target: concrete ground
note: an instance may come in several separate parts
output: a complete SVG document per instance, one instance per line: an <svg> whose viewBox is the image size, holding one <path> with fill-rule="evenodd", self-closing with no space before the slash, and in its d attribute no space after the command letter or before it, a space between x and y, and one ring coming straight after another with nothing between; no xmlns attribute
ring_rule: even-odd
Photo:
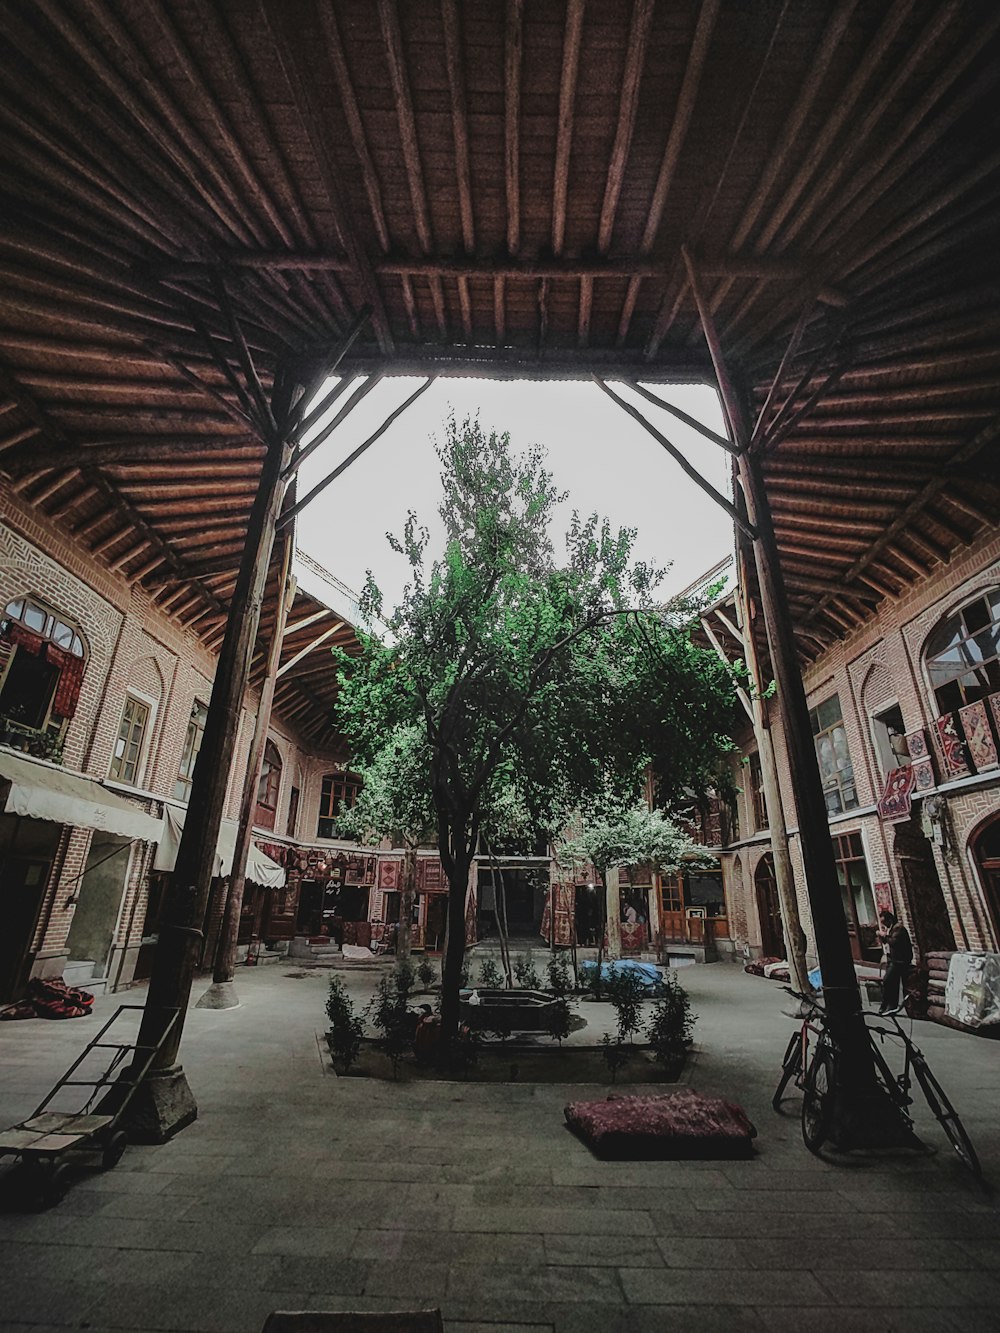
<svg viewBox="0 0 1000 1333"><path fill-rule="evenodd" d="M274 1308L383 1311L440 1305L449 1333L691 1330L964 1330L1000 1328L1000 1209L975 1189L922 1104L917 1121L937 1155L852 1162L820 1161L805 1152L793 1098L784 1117L771 1111L770 1096L790 1026L780 988L724 963L681 970L697 1013L696 1054L685 1077L696 1089L740 1100L759 1129L757 1158L740 1163L601 1163L563 1127L564 1102L607 1093L607 1088L428 1082L399 1085L334 1076L321 1050L325 974L293 977L294 965L240 971L241 1008L226 1012L191 1009L181 1054L201 1111L197 1122L164 1147L130 1147L116 1170L82 1176L58 1208L40 1215L0 1213L0 1327L6 1330L203 1330L207 1333L253 1333ZM914 1035L964 1118L989 1174L1000 1184L1000 1044L917 1022ZM98 1025L88 1020L0 1024L0 1123L26 1117ZM371 989L376 972L350 978L352 990ZM97 1016L140 993L99 1000ZM582 1009L595 1031L596 1006Z"/></svg>

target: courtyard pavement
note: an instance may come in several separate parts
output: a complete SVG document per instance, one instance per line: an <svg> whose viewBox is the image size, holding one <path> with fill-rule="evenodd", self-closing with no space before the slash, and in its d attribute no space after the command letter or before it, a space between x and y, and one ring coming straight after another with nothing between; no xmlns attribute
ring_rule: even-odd
<svg viewBox="0 0 1000 1333"><path fill-rule="evenodd" d="M239 970L239 1010L190 1010L181 1055L201 1110L197 1122L162 1147L130 1147L114 1171L83 1175L56 1209L39 1215L0 1213L0 1326L5 1330L202 1330L206 1333L254 1333L273 1309L386 1311L440 1305L448 1333L692 1330L892 1330L972 1333L1000 1328L1000 1207L977 1192L923 1106L917 1120L937 1155L840 1163L811 1158L801 1143L796 1098L777 1116L768 1104L790 1024L781 988L722 963L680 971L698 1016L696 1050L684 1081L743 1103L759 1130L755 1160L735 1163L602 1163L564 1128L564 1102L607 1094L607 1087L426 1082L397 1085L335 1076L321 1052L326 973L293 974L294 965ZM1000 1185L1000 1044L917 1022L914 1035L964 1118L989 1175ZM0 1123L27 1116L97 1026L91 1020L0 1024ZM141 994L99 999L97 1017ZM376 972L350 977L355 994L371 989ZM581 1007L590 1026L577 1039L593 1039L599 1008Z"/></svg>

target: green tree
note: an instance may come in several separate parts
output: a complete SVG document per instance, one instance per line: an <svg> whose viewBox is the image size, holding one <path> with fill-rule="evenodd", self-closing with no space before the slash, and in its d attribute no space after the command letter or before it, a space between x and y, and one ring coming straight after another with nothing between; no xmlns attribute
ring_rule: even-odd
<svg viewBox="0 0 1000 1333"><path fill-rule="evenodd" d="M397 726L383 738L381 746L355 764L362 786L355 805L340 812L337 819L337 835L363 841L380 841L385 837L404 849L396 956L404 960L410 958L412 911L416 888L417 847L436 838L436 818L429 785L430 755L425 735L417 724Z"/></svg>
<svg viewBox="0 0 1000 1333"><path fill-rule="evenodd" d="M683 866L714 864L714 860L695 844L691 837L659 810L651 811L641 804L617 805L613 792L605 792L584 811L580 835L564 842L559 849L559 859L565 865L594 866L602 887L602 922L598 930L599 941L595 987L599 999L602 989L603 944L608 912L608 872L613 868L647 867L656 873L675 873Z"/></svg>
<svg viewBox="0 0 1000 1333"><path fill-rule="evenodd" d="M661 572L631 558L634 530L613 531L607 521L574 515L566 540L566 558L557 563L548 530L559 495L536 447L516 456L506 435L486 434L475 421L450 421L439 449L443 495L439 508L447 542L441 559L428 558L429 533L411 512L401 537L388 540L409 565L409 582L395 611L387 615L370 576L363 594L363 610L389 627L385 639L362 635L362 656L341 661L338 722L361 763L372 763L388 737L402 727L419 729L441 860L449 884L448 939L442 979L442 1039L447 1046L457 1033L468 886L481 833L494 828L512 787L521 793L536 828L562 828L569 812L608 788L634 793L651 758L658 755L672 773L684 770L689 785L716 763L733 710L733 685L717 656L694 649L683 613L654 604Z"/></svg>

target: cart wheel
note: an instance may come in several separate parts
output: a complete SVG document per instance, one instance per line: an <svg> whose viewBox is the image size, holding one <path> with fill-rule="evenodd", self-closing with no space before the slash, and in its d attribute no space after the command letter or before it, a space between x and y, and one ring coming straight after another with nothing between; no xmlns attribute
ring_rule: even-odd
<svg viewBox="0 0 1000 1333"><path fill-rule="evenodd" d="M122 1131L115 1131L108 1139L104 1148L102 1158L102 1166L104 1170L113 1169L121 1159L127 1145L127 1135Z"/></svg>
<svg viewBox="0 0 1000 1333"><path fill-rule="evenodd" d="M44 1208L52 1207L62 1201L69 1187L71 1176L71 1167L66 1163L55 1163L49 1172L43 1186L42 1199Z"/></svg>

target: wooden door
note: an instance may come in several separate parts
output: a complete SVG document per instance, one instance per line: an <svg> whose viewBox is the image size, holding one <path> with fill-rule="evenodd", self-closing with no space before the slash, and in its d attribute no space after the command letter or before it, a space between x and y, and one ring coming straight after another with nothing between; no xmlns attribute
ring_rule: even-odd
<svg viewBox="0 0 1000 1333"><path fill-rule="evenodd" d="M3 927L0 931L0 1002L19 998L26 983L31 948L47 886L51 864L48 860L7 854L0 866L0 901L4 915Z"/></svg>
<svg viewBox="0 0 1000 1333"><path fill-rule="evenodd" d="M761 933L761 947L765 957L785 958L785 950L782 920L772 857L766 854L759 862L754 875L758 911Z"/></svg>

